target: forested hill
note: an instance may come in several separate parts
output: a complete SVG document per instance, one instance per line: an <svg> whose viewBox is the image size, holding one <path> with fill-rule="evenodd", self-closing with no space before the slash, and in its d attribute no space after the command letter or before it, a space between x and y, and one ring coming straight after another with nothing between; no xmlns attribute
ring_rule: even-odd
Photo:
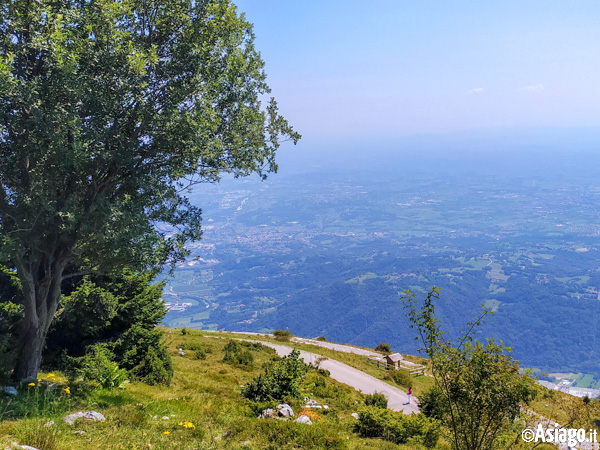
<svg viewBox="0 0 600 450"><path fill-rule="evenodd" d="M598 268L600 225L600 181L597 177L600 158L589 153L485 152L433 158L412 155L371 166L329 167L284 170L264 183L253 180L225 181L219 186L203 186L192 199L204 208L204 240L193 246L191 259L180 266L164 292L166 302L192 304L168 312L165 322L168 326L257 331L287 328L302 336L324 336L332 340L370 346L385 340L401 351L413 354L417 347L398 294L408 288L421 295L432 285L442 288L438 312L444 326L452 336L485 304L497 313L481 327L480 338L495 336L514 348L513 356L525 365L551 371L573 371L600 374L600 352L597 340L600 312L600 275Z"/></svg>

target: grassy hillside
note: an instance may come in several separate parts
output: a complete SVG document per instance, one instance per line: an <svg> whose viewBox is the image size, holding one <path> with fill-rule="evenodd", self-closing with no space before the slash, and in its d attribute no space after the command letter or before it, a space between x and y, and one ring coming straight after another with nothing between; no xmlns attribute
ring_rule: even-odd
<svg viewBox="0 0 600 450"><path fill-rule="evenodd" d="M254 359L252 367L223 362L224 348L230 337L243 338L248 336L196 331L167 330L166 336L169 349L174 361L175 373L171 386L150 386L140 383L128 383L123 389L97 390L75 380L68 380L59 373L44 373L34 385L23 387L16 397L0 394L0 449L14 442L33 446L41 450L76 449L299 449L328 448L351 449L369 449L416 448L411 445L400 446L378 439L361 438L352 430L356 420L350 415L362 406L365 396L315 371L309 372L302 385L302 394L329 406L329 410L315 410L318 417L311 426L289 420L257 419L258 412L271 405L252 402L241 396L242 387L261 372L263 363L275 357L272 350L262 346L245 346ZM586 405L579 399L543 390L533 406L536 411L564 423L576 414L578 418L577 426L589 427L599 416L597 402ZM388 372L367 363L366 358L313 346L293 345L344 362L394 384ZM67 414L83 410L95 410L107 417L105 422L65 424L61 419ZM431 377L418 377L411 380L417 396L431 385ZM300 400L290 400L296 416L305 404ZM183 358L178 355L178 348L183 348L186 354ZM253 339L273 340L267 337L249 336ZM437 448L448 448L442 439ZM54 425L44 426L52 420Z"/></svg>
<svg viewBox="0 0 600 450"><path fill-rule="evenodd" d="M171 387L149 386L139 383L128 383L124 389L94 390L80 383L63 378L59 373L43 374L35 385L23 388L16 397L3 396L0 405L0 444L7 445L12 441L37 447L41 450L66 449L199 449L242 448L247 449L290 448L398 448L380 440L360 438L351 430L355 420L350 414L357 411L364 398L362 394L314 371L309 373L302 385L303 394L329 406L329 410L316 411L319 417L312 426L281 420L257 420L258 411L270 405L256 404L241 397L241 386L260 373L262 364L275 355L269 348L249 349L254 358L253 367L246 367L222 362L227 337L208 337L194 331L182 335L178 329L166 335L170 351L174 361L175 373ZM76 423L72 428L61 421L66 414L83 410L96 410L106 417L106 422L88 423ZM295 414L305 405L300 401L291 401ZM186 349L184 358L177 355L179 347ZM56 385L52 393L47 388L49 382ZM205 354L205 359L196 359L196 353ZM44 426L53 419L54 425Z"/></svg>

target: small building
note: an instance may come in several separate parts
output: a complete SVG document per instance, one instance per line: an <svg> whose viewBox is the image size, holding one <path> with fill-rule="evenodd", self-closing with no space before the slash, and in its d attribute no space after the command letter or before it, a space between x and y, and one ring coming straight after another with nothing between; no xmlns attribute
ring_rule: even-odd
<svg viewBox="0 0 600 450"><path fill-rule="evenodd" d="M394 354L387 355L384 357L386 362L389 366L393 366L394 369L399 369L400 367L401 362L404 360L403 356L399 353L392 353Z"/></svg>

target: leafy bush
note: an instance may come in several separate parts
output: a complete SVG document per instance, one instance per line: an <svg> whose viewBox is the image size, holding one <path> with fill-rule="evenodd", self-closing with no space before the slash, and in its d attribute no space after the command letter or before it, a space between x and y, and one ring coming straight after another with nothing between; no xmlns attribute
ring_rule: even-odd
<svg viewBox="0 0 600 450"><path fill-rule="evenodd" d="M397 444L404 444L408 442L421 444L428 448L432 448L436 445L440 435L440 426L437 420L428 418L419 414L409 415L405 416L401 412L397 412L372 406L367 406L360 410L358 422L355 424L354 431L358 433L361 437L382 438Z"/></svg>
<svg viewBox="0 0 600 450"><path fill-rule="evenodd" d="M96 384L103 388L120 388L127 379L127 372L119 367L117 363L113 360L114 354L103 344L97 344L90 347L85 356L78 358L77 365L78 366L77 373L85 380Z"/></svg>
<svg viewBox="0 0 600 450"><path fill-rule="evenodd" d="M374 350L380 352L387 353L391 353L391 347L389 343L384 343L382 342L377 345Z"/></svg>
<svg viewBox="0 0 600 450"><path fill-rule="evenodd" d="M411 387L414 382L410 374L407 370L393 370L388 372L391 379L397 384L406 388Z"/></svg>
<svg viewBox="0 0 600 450"><path fill-rule="evenodd" d="M291 338L291 332L288 330L284 330L278 329L273 332L276 341L289 341Z"/></svg>
<svg viewBox="0 0 600 450"><path fill-rule="evenodd" d="M252 354L247 350L243 350L241 345L235 341L231 340L225 345L224 350L225 353L222 361L227 363L241 365L241 366L252 367L254 362L254 358Z"/></svg>
<svg viewBox="0 0 600 450"><path fill-rule="evenodd" d="M145 329L138 325L134 325L117 340L112 346L113 353L116 355L116 359L123 368L131 372L134 377L139 380L149 384L160 384L169 385L173 375L172 361L162 340L162 334L159 330L153 329Z"/></svg>
<svg viewBox="0 0 600 450"><path fill-rule="evenodd" d="M281 401L288 397L296 398L301 397L300 386L308 370L308 366L299 357L300 352L293 350L290 354L278 360L272 360L266 363L264 368L264 372L254 379L244 387L241 394L245 397L255 401L265 401L276 400Z"/></svg>
<svg viewBox="0 0 600 450"><path fill-rule="evenodd" d="M370 406L386 409L388 405L388 401L387 399L383 394L379 393L373 393L375 394L370 394L366 396L365 403L365 405Z"/></svg>
<svg viewBox="0 0 600 450"><path fill-rule="evenodd" d="M327 340L324 336L320 336L315 339L318 341L327 342Z"/></svg>
<svg viewBox="0 0 600 450"><path fill-rule="evenodd" d="M445 408L442 402L442 396L438 388L434 386L421 395L420 395L418 400L421 411L426 417L442 420Z"/></svg>
<svg viewBox="0 0 600 450"><path fill-rule="evenodd" d="M203 349L199 348L201 349L196 350L194 354L195 359L200 360L205 360L206 358L206 353Z"/></svg>

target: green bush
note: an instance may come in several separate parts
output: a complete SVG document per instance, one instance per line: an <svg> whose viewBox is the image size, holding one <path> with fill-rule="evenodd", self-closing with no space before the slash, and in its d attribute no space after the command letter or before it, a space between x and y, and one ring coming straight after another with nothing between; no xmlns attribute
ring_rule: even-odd
<svg viewBox="0 0 600 450"><path fill-rule="evenodd" d="M290 354L278 360L272 360L266 363L264 367L264 372L247 384L242 391L243 396L255 401L266 401L275 400L282 401L285 397L297 398L301 397L300 386L308 370L308 366L299 357L299 351L293 350Z"/></svg>
<svg viewBox="0 0 600 450"><path fill-rule="evenodd" d="M423 415L427 417L442 420L445 408L442 402L442 396L438 388L434 386L418 397L419 406Z"/></svg>
<svg viewBox="0 0 600 450"><path fill-rule="evenodd" d="M113 344L112 349L120 366L129 371L136 379L149 384L160 384L169 385L173 375L172 361L162 340L162 334L159 330L153 329L145 329L138 325L134 325L126 332Z"/></svg>
<svg viewBox="0 0 600 450"><path fill-rule="evenodd" d="M205 360L206 358L206 353L203 349L199 348L201 349L196 350L194 354L195 359L200 360Z"/></svg>
<svg viewBox="0 0 600 450"><path fill-rule="evenodd" d="M388 405L388 401L387 399L383 394L379 393L373 393L375 394L371 394L367 395L365 401L365 405L370 406L374 406L380 408L386 409Z"/></svg>
<svg viewBox="0 0 600 450"><path fill-rule="evenodd" d="M96 384L103 388L120 388L127 379L127 371L121 369L113 359L115 355L103 344L95 344L89 348L89 351L82 357L76 359L76 364L79 368L75 371L85 380Z"/></svg>
<svg viewBox="0 0 600 450"><path fill-rule="evenodd" d="M278 329L273 332L275 339L275 340L282 341L289 341L291 338L291 332L288 330L284 330Z"/></svg>
<svg viewBox="0 0 600 450"><path fill-rule="evenodd" d="M421 444L428 448L434 448L438 441L440 434L440 426L437 420L428 418L420 414L404 415L400 412L396 412L372 406L367 406L359 411L359 418L357 423L355 424L354 431L362 437L377 438L381 438L397 444L404 444L410 441L412 444Z"/></svg>
<svg viewBox="0 0 600 450"><path fill-rule="evenodd" d="M397 384L406 388L411 387L414 382L410 374L407 370L390 370L389 373L389 377Z"/></svg>
<svg viewBox="0 0 600 450"><path fill-rule="evenodd" d="M384 343L382 342L377 345L374 350L380 352L387 353L391 353L391 347L389 343Z"/></svg>
<svg viewBox="0 0 600 450"><path fill-rule="evenodd" d="M315 339L318 341L327 342L327 340L324 336L320 336Z"/></svg>
<svg viewBox="0 0 600 450"><path fill-rule="evenodd" d="M254 358L252 354L247 350L243 350L242 346L236 341L231 340L224 346L224 356L222 361L231 364L236 364L242 366L248 367L252 367L254 362Z"/></svg>

